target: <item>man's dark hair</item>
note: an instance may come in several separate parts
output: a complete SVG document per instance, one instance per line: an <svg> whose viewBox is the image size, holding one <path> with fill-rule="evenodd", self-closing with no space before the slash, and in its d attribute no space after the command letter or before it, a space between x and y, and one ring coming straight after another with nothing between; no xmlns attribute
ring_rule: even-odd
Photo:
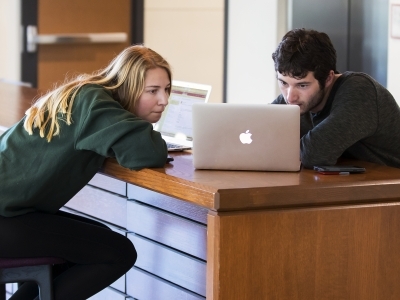
<svg viewBox="0 0 400 300"><path fill-rule="evenodd" d="M325 87L325 82L331 69L337 74L339 73L336 69L336 51L329 37L326 33L320 32L313 30L307 30L303 28L301 29L294 29L290 31L285 35L275 51L272 55L273 61L274 59L275 70L284 75L300 79L305 77L309 71L314 72L314 76L318 81L321 88Z"/></svg>

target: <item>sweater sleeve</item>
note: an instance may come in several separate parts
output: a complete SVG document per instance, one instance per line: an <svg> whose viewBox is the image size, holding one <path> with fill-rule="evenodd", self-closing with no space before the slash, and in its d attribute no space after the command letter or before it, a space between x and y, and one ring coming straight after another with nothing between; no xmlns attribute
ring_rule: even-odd
<svg viewBox="0 0 400 300"><path fill-rule="evenodd" d="M168 154L166 145L159 132L153 130L152 124L139 118L122 108L120 104L112 98L110 94L101 87L86 87L77 96L74 106L76 106L75 110L81 109L81 117L74 122L78 122L78 131L76 135L75 146L76 150L87 150L95 152L100 155L106 157L115 157L119 164L130 169L135 170L147 167L163 167L165 163Z"/></svg>
<svg viewBox="0 0 400 300"><path fill-rule="evenodd" d="M301 160L303 165L307 168L311 168L315 165L332 165L336 164L337 160L344 152L344 151L357 142L371 135L376 131L378 121L377 100L376 102L377 93L375 87L372 82L365 78L360 76L355 76L343 83L343 84L336 93L329 115L319 123L305 135L301 139Z"/></svg>

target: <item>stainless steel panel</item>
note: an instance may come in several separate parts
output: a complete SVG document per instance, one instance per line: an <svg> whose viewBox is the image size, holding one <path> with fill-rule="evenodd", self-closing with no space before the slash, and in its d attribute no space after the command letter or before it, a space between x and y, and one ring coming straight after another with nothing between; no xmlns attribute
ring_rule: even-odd
<svg viewBox="0 0 400 300"><path fill-rule="evenodd" d="M127 199L90 186L85 186L82 190L73 197L65 206L67 207L105 221L123 228L126 228L126 217Z"/></svg>
<svg viewBox="0 0 400 300"><path fill-rule="evenodd" d="M132 296L136 299L145 300L159 300L174 299L197 300L204 300L205 297L200 296L168 282L148 273L141 270L137 268L134 268L127 272L127 293Z"/></svg>
<svg viewBox="0 0 400 300"><path fill-rule="evenodd" d="M138 200L139 201L185 217L204 224L207 224L207 215L208 211L206 208L171 197L148 190L128 183L128 199Z"/></svg>
<svg viewBox="0 0 400 300"><path fill-rule="evenodd" d="M121 292L126 292L126 275L123 275L109 286Z"/></svg>
<svg viewBox="0 0 400 300"><path fill-rule="evenodd" d="M389 0L344 0L328 1L306 0L290 0L291 10L288 14L290 19L289 22L289 29L305 27L307 28L325 32L329 35L337 52L337 68L340 72L349 71L355 71L367 73L373 77L385 87L387 83L387 58L389 6Z"/></svg>
<svg viewBox="0 0 400 300"><path fill-rule="evenodd" d="M366 73L373 77L385 87L387 84L387 65L388 55L387 51L388 43L388 22L389 0L352 0L350 3L350 9L351 13L349 31L350 38L349 41L349 55L348 60L349 66L349 70L354 71L358 71Z"/></svg>
<svg viewBox="0 0 400 300"><path fill-rule="evenodd" d="M138 254L138 258L135 264L135 266L164 279L200 295L205 296L206 294L206 263L200 260L196 259L184 254L133 234L128 233L128 237L134 244Z"/></svg>
<svg viewBox="0 0 400 300"><path fill-rule="evenodd" d="M127 229L136 233L163 244L194 256L204 260L206 260L207 250L207 228L206 226L154 208L139 203L135 201L128 201L127 208Z"/></svg>
<svg viewBox="0 0 400 300"><path fill-rule="evenodd" d="M337 69L341 72L348 71L348 65L347 61L348 53L348 29L349 25L348 21L349 17L349 0L322 1L314 0L292 0L292 26L288 29L299 28L313 29L327 33L330 37L334 46L336 49L338 58L337 65Z"/></svg>
<svg viewBox="0 0 400 300"><path fill-rule="evenodd" d="M128 295L119 292L111 288L106 288L89 298L87 299L90 300L124 300L128 298Z"/></svg>
<svg viewBox="0 0 400 300"><path fill-rule="evenodd" d="M97 187L111 192L116 193L123 196L127 196L127 183L123 181L114 178L98 173L90 180L89 184Z"/></svg>

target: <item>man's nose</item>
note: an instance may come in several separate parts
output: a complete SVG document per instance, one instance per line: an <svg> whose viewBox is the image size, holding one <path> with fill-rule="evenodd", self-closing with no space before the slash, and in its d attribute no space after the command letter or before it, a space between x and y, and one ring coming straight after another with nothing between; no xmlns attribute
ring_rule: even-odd
<svg viewBox="0 0 400 300"><path fill-rule="evenodd" d="M286 101L288 104L292 104L296 102L298 100L298 96L294 88L288 88L286 97Z"/></svg>

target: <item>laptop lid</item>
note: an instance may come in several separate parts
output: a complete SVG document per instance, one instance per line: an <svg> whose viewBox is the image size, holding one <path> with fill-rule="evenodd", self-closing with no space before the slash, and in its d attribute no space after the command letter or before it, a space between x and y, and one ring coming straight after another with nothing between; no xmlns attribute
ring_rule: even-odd
<svg viewBox="0 0 400 300"><path fill-rule="evenodd" d="M208 101L211 91L211 85L202 84L173 80L169 102L159 121L154 125L154 129L160 132L162 136L166 141L168 143L178 144L190 149L192 145L193 136L192 131L192 105L195 103L205 103Z"/></svg>
<svg viewBox="0 0 400 300"><path fill-rule="evenodd" d="M208 104L193 104L193 163L195 168L203 169L240 170L273 171L298 171L300 167L300 114L299 107L294 105L256 104L241 104L212 103Z"/></svg>

